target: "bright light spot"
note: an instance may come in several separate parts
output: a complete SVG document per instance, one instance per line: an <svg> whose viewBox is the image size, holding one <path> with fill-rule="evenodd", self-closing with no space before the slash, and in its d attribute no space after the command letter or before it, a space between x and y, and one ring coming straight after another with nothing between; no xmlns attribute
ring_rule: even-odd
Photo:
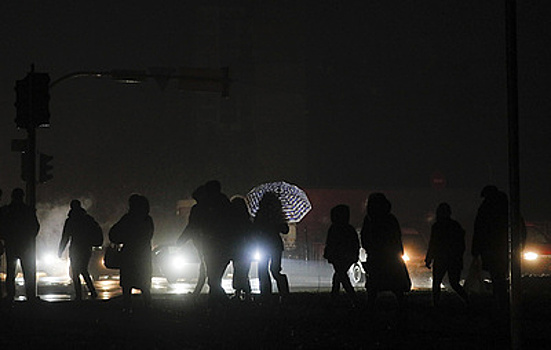
<svg viewBox="0 0 551 350"><path fill-rule="evenodd" d="M537 259L538 258L538 254L534 252L528 252L524 253L524 259L532 261Z"/></svg>
<svg viewBox="0 0 551 350"><path fill-rule="evenodd" d="M50 266L54 265L57 261L57 259L55 255L51 254L46 254L42 259L42 263L46 266Z"/></svg>
<svg viewBox="0 0 551 350"><path fill-rule="evenodd" d="M171 258L171 266L174 268L180 268L186 263L186 259L182 256L180 256L179 255Z"/></svg>
<svg viewBox="0 0 551 350"><path fill-rule="evenodd" d="M259 252L261 251L256 250L253 255L253 260L256 261L260 261L262 257L261 253Z"/></svg>
<svg viewBox="0 0 551 350"><path fill-rule="evenodd" d="M406 254L408 253L404 253L404 256L403 254L402 259L406 262L410 261L410 257Z"/></svg>

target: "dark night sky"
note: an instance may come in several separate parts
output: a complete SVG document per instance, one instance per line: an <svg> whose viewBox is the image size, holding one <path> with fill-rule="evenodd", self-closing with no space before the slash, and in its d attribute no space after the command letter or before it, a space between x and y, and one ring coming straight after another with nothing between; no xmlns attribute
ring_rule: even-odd
<svg viewBox="0 0 551 350"><path fill-rule="evenodd" d="M282 177L305 187L430 188L429 176L437 170L445 175L450 188L478 189L490 181L507 189L507 140L504 0L349 1L219 1L177 1L152 2L59 0L55 2L6 0L0 6L0 187L6 192L23 184L19 179L19 156L10 151L10 139L25 137L25 132L15 129L14 82L23 78L34 61L37 71L50 73L52 80L72 71L197 66L214 68L228 65L236 82L229 103L218 96L178 91L174 83L162 91L154 80L130 86L103 79L84 78L63 82L51 92L52 127L38 132L39 150L54 155L54 181L38 187L38 203L66 204L71 197L90 198L95 211L106 223L123 211L126 198L135 191L149 196L155 210L173 209L175 201L188 196L201 179L221 178L228 194L243 193L258 182ZM551 117L550 112L551 8L545 1L519 1L518 25L522 208L527 218L551 220L550 183ZM222 115L228 107L243 119L223 132L232 134L231 154L222 153L228 148L213 136L197 137L196 122L204 117L197 104L216 106ZM200 17L197 13L223 14L229 10L239 14L233 33L208 16ZM292 139L299 151L288 150L285 137ZM270 124L276 136L258 131ZM210 143L204 150L196 146L201 139ZM255 147L250 156L242 150ZM263 141L280 139L278 144Z"/></svg>

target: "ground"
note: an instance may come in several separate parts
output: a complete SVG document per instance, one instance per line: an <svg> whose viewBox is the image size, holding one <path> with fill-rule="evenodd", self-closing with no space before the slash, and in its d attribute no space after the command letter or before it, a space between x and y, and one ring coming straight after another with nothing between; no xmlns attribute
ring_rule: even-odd
<svg viewBox="0 0 551 350"><path fill-rule="evenodd" d="M233 302L223 308L208 310L205 294L196 302L188 295L155 297L152 310L148 312L143 308L137 295L135 312L130 315L121 313L122 304L120 298L103 301L65 302L40 302L33 304L18 301L12 308L3 307L0 322L0 349L7 349L194 349L437 349L502 349L508 347L507 328L507 317L494 310L491 296L474 297L471 307L465 307L454 294L444 293L441 308L432 309L430 292L418 292L409 293L407 313L399 313L393 295L381 294L375 312L370 313L361 305L353 309L343 300L335 306L327 293L295 293L284 303L265 304ZM551 297L541 298L541 293L536 297L525 295L522 331L524 349L546 349L551 342ZM362 299L366 294L360 293Z"/></svg>

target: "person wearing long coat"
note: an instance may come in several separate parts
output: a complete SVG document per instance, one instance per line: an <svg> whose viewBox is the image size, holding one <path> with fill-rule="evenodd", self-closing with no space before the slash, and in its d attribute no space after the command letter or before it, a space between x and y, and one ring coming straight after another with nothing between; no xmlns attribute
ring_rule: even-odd
<svg viewBox="0 0 551 350"><path fill-rule="evenodd" d="M328 231L324 252L324 256L333 266L334 270L331 295L334 300L338 297L341 284L346 292L352 303L356 303L356 294L349 277L347 273L351 266L358 261L359 255L360 245L357 232L349 222L350 218L350 210L348 206L341 204L331 209L331 219L332 223Z"/></svg>
<svg viewBox="0 0 551 350"><path fill-rule="evenodd" d="M204 185L200 185L192 194L192 198L197 202L192 207L190 211L187 224L177 241L177 245L183 246L187 242L191 240L197 252L200 261L199 268L199 273L197 283L192 293L195 298L199 296L207 280L207 271L202 241L201 236L202 236L200 224L200 220L198 220L196 216L200 216L201 208L200 204L206 195L206 190Z"/></svg>
<svg viewBox="0 0 551 350"><path fill-rule="evenodd" d="M400 306L402 308L404 300L404 293L411 289L411 283L407 269L403 257L403 246L401 236L401 229L398 221L395 216L391 213L391 204L383 193L374 193L369 196L367 206L367 214L365 218L361 232L361 237L362 245L366 251L367 255L367 259L366 263L368 278L366 284L366 288L368 292L368 307L373 308L379 291L392 291L396 296Z"/></svg>
<svg viewBox="0 0 551 350"><path fill-rule="evenodd" d="M70 204L70 210L64 225L58 251L58 255L60 258L67 245L70 241L69 255L71 265L73 285L75 290L75 296L77 301L82 299L82 288L80 278L82 276L87 286L92 298L96 299L97 293L88 270L88 266L91 256L93 246L101 246L103 242L103 236L101 228L94 218L88 214L85 209L81 207L81 202L77 200L72 200Z"/></svg>
<svg viewBox="0 0 551 350"><path fill-rule="evenodd" d="M109 233L109 238L111 242L123 245L122 252L122 258L120 272L120 283L123 293L124 306L126 310L131 310L131 292L132 288L141 289L146 307L150 307L151 301L151 296L150 292L152 272L151 258L151 241L154 231L154 224L149 212L149 203L146 197L134 193L129 199L129 210L111 229Z"/></svg>
<svg viewBox="0 0 551 350"><path fill-rule="evenodd" d="M507 285L508 263L508 227L509 223L508 204L508 199L506 194L493 185L488 185L483 188L481 195L484 199L477 212L474 225L474 231L471 249L472 257L476 258L480 257L482 261L482 268L490 273L492 281L493 294L499 308L505 310L508 304Z"/></svg>
<svg viewBox="0 0 551 350"><path fill-rule="evenodd" d="M231 208L232 212L231 219L232 226L230 229L232 237L231 248L231 258L233 262L234 271L232 284L235 291L235 297L239 300L249 300L251 295L251 289L249 277L250 268L253 256L252 247L253 247L252 222L250 217L245 199L241 197L236 197L231 199Z"/></svg>
<svg viewBox="0 0 551 350"><path fill-rule="evenodd" d="M285 297L289 295L289 283L286 275L282 273L282 253L284 249L283 243L280 234L287 234L290 230L283 214L281 202L275 193L271 192L266 192L260 201L258 210L253 223L253 231L261 251L262 257L258 263L258 272L261 296L264 299L271 297L272 293L272 286L270 273L276 281L279 293L281 297Z"/></svg>
<svg viewBox="0 0 551 350"><path fill-rule="evenodd" d="M432 225L430 239L425 261L426 266L430 269L432 264L433 275L432 292L434 306L438 306L440 300L441 288L441 284L446 273L451 286L466 303L468 303L468 295L459 283L463 266L463 257L465 250L465 231L459 223L451 218L451 206L447 203L442 203L437 207L436 216L436 222Z"/></svg>

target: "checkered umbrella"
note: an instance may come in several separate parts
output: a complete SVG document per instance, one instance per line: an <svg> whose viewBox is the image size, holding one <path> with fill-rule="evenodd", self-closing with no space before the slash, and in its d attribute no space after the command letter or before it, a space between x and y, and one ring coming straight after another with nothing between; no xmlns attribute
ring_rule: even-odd
<svg viewBox="0 0 551 350"><path fill-rule="evenodd" d="M257 186L247 193L246 197L250 214L254 217L258 210L260 201L266 192L273 192L278 196L282 204L282 208L288 222L291 223L297 223L312 209L311 205L305 192L296 186L282 181L278 182L265 183Z"/></svg>

